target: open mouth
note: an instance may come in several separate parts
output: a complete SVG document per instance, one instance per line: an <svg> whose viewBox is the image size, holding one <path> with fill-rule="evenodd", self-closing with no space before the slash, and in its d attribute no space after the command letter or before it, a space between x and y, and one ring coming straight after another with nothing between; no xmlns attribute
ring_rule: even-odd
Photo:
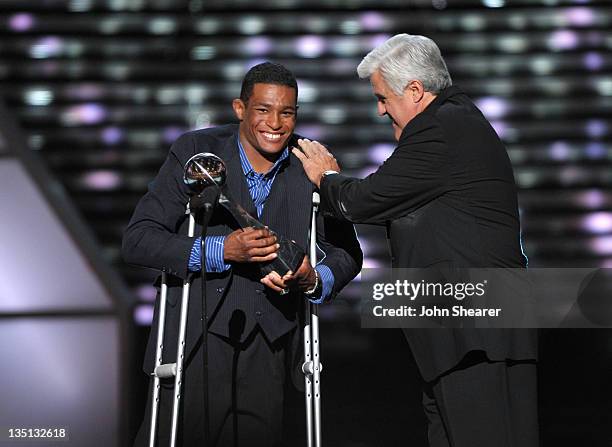
<svg viewBox="0 0 612 447"><path fill-rule="evenodd" d="M283 134L281 133L280 133L260 132L264 139L270 142L279 142Z"/></svg>

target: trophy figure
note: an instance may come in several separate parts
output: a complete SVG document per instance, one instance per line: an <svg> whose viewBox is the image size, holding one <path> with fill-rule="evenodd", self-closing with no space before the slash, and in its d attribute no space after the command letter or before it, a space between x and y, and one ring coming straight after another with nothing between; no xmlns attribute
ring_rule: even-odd
<svg viewBox="0 0 612 447"><path fill-rule="evenodd" d="M219 202L234 218L241 228L249 227L260 228L266 228L263 224L253 217L239 204L232 200L226 185L226 166L222 159L211 153L200 153L191 157L184 166L184 181L198 196L208 187L217 188L219 195ZM296 243L273 232L280 246L275 259L260 266L265 274L275 271L282 276L289 271L296 272L303 260L305 253Z"/></svg>

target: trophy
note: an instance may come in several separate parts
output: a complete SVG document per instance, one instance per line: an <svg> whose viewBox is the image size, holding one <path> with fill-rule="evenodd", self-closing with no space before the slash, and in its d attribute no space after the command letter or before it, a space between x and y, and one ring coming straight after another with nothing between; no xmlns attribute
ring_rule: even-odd
<svg viewBox="0 0 612 447"><path fill-rule="evenodd" d="M249 227L260 228L266 228L263 224L249 214L243 207L232 200L226 185L226 166L222 159L211 153L200 153L191 157L186 163L184 169L184 181L195 194L199 195L208 187L216 188L219 194L218 203L224 207L234 218L241 228ZM275 259L267 263L261 264L262 271L266 274L275 271L283 277L288 271L296 272L303 260L305 253L296 243L272 231L277 238L277 242L280 246Z"/></svg>

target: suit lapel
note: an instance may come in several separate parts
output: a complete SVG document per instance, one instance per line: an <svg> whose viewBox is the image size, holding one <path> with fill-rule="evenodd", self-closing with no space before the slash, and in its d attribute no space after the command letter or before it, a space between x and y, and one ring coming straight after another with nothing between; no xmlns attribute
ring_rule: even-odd
<svg viewBox="0 0 612 447"><path fill-rule="evenodd" d="M304 243L308 229L310 209L309 199L312 191L312 186L303 173L300 162L291 153L277 174L265 204L261 220L265 224L269 225L273 230L277 230L284 236L295 241L305 249ZM279 224L286 228L278 228Z"/></svg>
<svg viewBox="0 0 612 447"><path fill-rule="evenodd" d="M227 139L219 156L225 161L227 172L226 185L232 199L239 203L250 214L255 217L257 216L256 209L249 192L248 187L241 164L237 144L238 132Z"/></svg>

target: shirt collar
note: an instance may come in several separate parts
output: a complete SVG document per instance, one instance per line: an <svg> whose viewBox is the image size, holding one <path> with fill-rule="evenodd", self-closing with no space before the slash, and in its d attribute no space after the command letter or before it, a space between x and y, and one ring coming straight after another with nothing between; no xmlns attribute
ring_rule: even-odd
<svg viewBox="0 0 612 447"><path fill-rule="evenodd" d="M264 174L260 174L255 171L247 157L239 138L237 138L237 143L238 145L241 164L244 175L247 176L252 172L257 175L262 175L269 178L273 176L276 172L280 166L282 162L288 158L289 154L288 147L285 147L280 157L276 161L269 171Z"/></svg>

